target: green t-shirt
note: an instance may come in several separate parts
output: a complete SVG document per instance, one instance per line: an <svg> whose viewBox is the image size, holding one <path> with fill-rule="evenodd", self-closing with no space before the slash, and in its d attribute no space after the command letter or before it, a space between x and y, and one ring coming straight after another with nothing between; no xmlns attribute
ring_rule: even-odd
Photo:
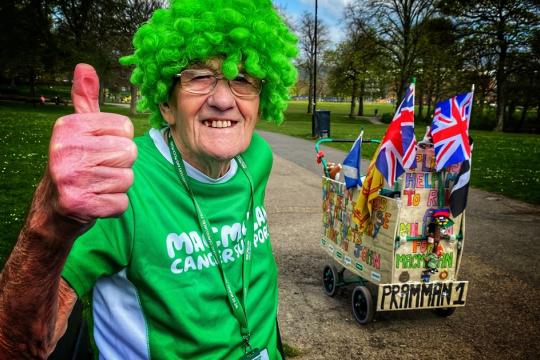
<svg viewBox="0 0 540 360"><path fill-rule="evenodd" d="M86 233L77 239L69 256L62 275L80 297L93 289L94 337L102 357L107 359L239 359L244 353L239 323L232 312L220 273L199 225L193 203L185 188L180 184L172 164L157 147L148 133L136 140L139 154L134 166L134 183L128 193L130 202L127 210L120 218L101 219ZM254 182L255 194L254 238L252 242L252 266L246 310L251 331L251 346L259 348L268 348L269 359L280 359L277 349L277 268L272 253L264 204L265 190L272 164L272 153L267 143L255 133L248 149L242 155ZM235 174L224 183L210 184L190 178L190 184L196 198L219 238L218 247L224 269L232 284L238 298L242 300L242 264L246 226L253 223L246 216L250 202L249 181L239 167Z"/></svg>

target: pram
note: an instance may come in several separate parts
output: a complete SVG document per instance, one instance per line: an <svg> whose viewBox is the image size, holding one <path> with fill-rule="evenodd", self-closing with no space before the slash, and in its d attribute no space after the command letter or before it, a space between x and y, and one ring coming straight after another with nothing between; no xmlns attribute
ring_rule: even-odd
<svg viewBox="0 0 540 360"><path fill-rule="evenodd" d="M457 281L465 238L465 212L454 218L448 209L450 192L459 171L459 165L448 168L443 172L435 172L434 147L425 144L417 145L417 169L408 170L399 178L393 189L382 189L372 204L372 212L367 230L361 232L355 220L355 205L361 193L361 188L346 189L345 184L330 177L330 168L319 145L329 142L351 142L355 140L339 140L327 138L318 141L314 146L324 170L322 181L322 234L320 245L337 264L326 264L322 272L322 282L325 293L329 296L334 296L340 287L355 284L351 301L352 311L358 323L365 324L370 323L377 311L413 310L432 308L440 316L449 316L459 307L465 305L469 281ZM381 143L377 140L363 140L363 143ZM353 276L345 276L345 271L349 271Z"/></svg>

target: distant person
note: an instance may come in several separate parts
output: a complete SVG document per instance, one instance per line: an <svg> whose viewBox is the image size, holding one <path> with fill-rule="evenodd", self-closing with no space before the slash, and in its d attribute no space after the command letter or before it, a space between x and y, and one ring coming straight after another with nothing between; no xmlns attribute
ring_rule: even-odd
<svg viewBox="0 0 540 360"><path fill-rule="evenodd" d="M57 120L50 143L48 166L35 194L25 225L0 277L0 357L6 359L47 358L66 329L67 320L78 297L92 294L93 334L101 359L282 359L277 321L277 268L270 243L264 199L272 162L271 147L253 131L259 118L281 122L296 75L294 64L297 40L268 0L172 0L169 8L155 11L150 20L139 28L133 40L135 52L121 62L135 66L131 79L142 91L141 109L150 111L151 131L133 141L133 126L127 117L98 111L98 78L92 67L80 63L75 70L72 98L76 113Z"/></svg>

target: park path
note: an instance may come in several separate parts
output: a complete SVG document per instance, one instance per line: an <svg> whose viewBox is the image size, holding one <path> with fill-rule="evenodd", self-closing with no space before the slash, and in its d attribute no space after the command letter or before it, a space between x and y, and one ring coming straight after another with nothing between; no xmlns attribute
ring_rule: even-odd
<svg viewBox="0 0 540 360"><path fill-rule="evenodd" d="M381 122L379 117L361 117L364 119L373 124L379 125L383 125L383 123Z"/></svg>
<svg viewBox="0 0 540 360"><path fill-rule="evenodd" d="M470 190L467 214L467 235L460 274L460 278L470 282L467 306L458 309L454 315L446 319L438 318L429 311L418 311L379 313L373 323L363 327L356 324L350 310L351 289L343 288L333 299L324 296L321 284L322 267L331 260L319 246L321 227L321 170L316 163L313 142L278 134L259 131L272 147L275 155L274 165L267 192L267 207L274 249L280 272L279 284L280 298L279 320L284 341L303 353L296 359L374 359L389 358L416 359L420 357L452 359L526 359L537 358L540 348L540 277L538 264L540 260L540 207L513 200L477 189ZM342 161L346 153L330 148L324 148L329 160Z"/></svg>

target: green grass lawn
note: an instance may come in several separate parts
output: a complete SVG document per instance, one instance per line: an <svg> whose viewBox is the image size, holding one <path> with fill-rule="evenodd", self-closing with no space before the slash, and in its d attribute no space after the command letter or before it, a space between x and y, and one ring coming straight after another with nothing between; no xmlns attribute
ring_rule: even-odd
<svg viewBox="0 0 540 360"><path fill-rule="evenodd" d="M48 105L34 108L30 105L22 104L0 103L0 181L2 188L0 195L0 221L1 226L0 243L0 269L5 261L5 257L10 251L21 227L31 200L33 192L42 175L47 159L48 144L54 122L58 117L74 112L71 107ZM148 127L145 114L133 118L137 134L142 134ZM107 111L128 114L128 109L116 107L104 107L102 111Z"/></svg>
<svg viewBox="0 0 540 360"><path fill-rule="evenodd" d="M1 223L0 246L0 269L11 249L21 227L35 187L41 177L46 163L48 143L53 123L58 117L72 112L72 108L68 107L50 105L34 108L29 105L22 104L0 103L0 176L2 187L0 194L0 218ZM535 204L540 204L540 137L535 135L515 134L502 134L478 131L472 131L472 135L475 139L475 147L473 159L473 185L488 190ZM318 109L332 111L331 136L336 137L356 138L360 128L364 128L365 137L382 138L386 129L386 125L374 125L364 120L348 118L348 104L320 103ZM269 123L260 122L257 128L287 134L311 140L311 116L305 113L308 104L304 102L292 102L286 114L286 121L279 127ZM133 116L137 136L148 129L147 115ZM377 105L366 105L366 115L372 116L375 108L381 113L392 111L392 105ZM106 107L101 110L127 115L128 109L117 107ZM365 146L364 156L371 157L375 148ZM417 137L421 139L424 129L417 125ZM350 145L344 144L334 144L339 148L347 150Z"/></svg>

